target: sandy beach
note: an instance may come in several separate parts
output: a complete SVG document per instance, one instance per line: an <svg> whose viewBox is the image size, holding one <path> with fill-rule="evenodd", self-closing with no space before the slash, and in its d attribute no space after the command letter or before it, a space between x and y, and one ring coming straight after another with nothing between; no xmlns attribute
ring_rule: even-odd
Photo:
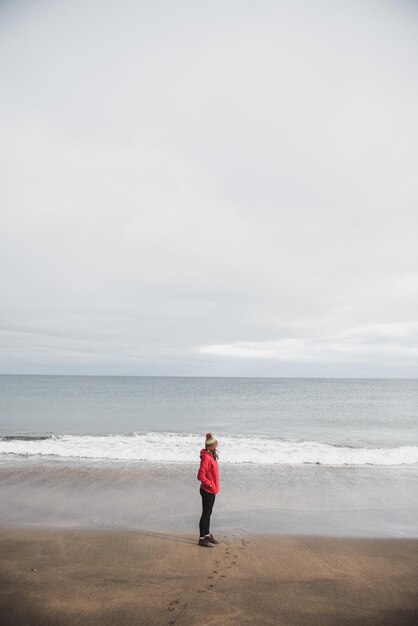
<svg viewBox="0 0 418 626"><path fill-rule="evenodd" d="M186 625L279 624L285 626L361 626L411 626L418 623L418 541L409 539L362 539L274 536L254 536L240 534L221 537L222 543L212 549L198 548L195 536L131 531L110 531L70 529L1 529L0 534L0 610L2 626L37 625L135 625L140 624L176 626Z"/></svg>

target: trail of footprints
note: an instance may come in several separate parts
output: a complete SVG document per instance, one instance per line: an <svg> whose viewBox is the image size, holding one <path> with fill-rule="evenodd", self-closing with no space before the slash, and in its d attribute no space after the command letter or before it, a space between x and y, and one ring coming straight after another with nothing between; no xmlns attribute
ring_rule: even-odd
<svg viewBox="0 0 418 626"><path fill-rule="evenodd" d="M215 567L210 574L206 577L208 582L206 586L197 590L198 593L204 593L210 591L219 585L223 579L227 578L227 571L237 566L239 557L238 550L242 550L246 548L247 542L243 539L241 539L238 549L235 545L233 547L226 543L217 547L218 552L222 552L218 559L215 560ZM235 535L233 535L231 539L235 540Z"/></svg>
<svg viewBox="0 0 418 626"><path fill-rule="evenodd" d="M249 542L241 538L238 548L235 544L233 547L227 543L221 544L215 548L218 552L219 557L215 561L214 567L210 574L206 577L207 583L204 587L196 590L197 593L201 594L213 591L223 580L227 578L229 570L237 566L239 557L239 551L244 550ZM171 619L167 622L168 626L175 626L178 620L187 609L188 605L187 602L182 603L180 600L176 599L169 603L167 607L167 612L171 613ZM232 540L235 541L235 535L232 535Z"/></svg>
<svg viewBox="0 0 418 626"><path fill-rule="evenodd" d="M174 600L168 604L167 611L170 612L176 612L175 615L168 623L169 626L174 626L176 623L178 617L187 610L187 606L188 606L187 602L180 605L180 601L178 600Z"/></svg>

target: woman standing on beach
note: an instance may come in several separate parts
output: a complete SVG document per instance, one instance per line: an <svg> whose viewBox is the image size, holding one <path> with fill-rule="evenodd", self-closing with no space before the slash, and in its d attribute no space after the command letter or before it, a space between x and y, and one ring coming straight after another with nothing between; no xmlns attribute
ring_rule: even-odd
<svg viewBox="0 0 418 626"><path fill-rule="evenodd" d="M201 483L200 492L202 499L202 513L199 524L200 535L199 540L199 545L205 547L213 548L215 544L219 543L210 532L210 519L216 495L219 491L218 451L217 453L218 442L211 433L207 433L205 443L205 448L201 450L200 456L201 460L200 466L197 477Z"/></svg>

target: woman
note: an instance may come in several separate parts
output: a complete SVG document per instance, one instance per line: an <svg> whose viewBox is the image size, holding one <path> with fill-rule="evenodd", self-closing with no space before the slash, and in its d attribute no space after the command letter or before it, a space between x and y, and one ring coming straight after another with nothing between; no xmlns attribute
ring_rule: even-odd
<svg viewBox="0 0 418 626"><path fill-rule="evenodd" d="M217 451L218 443L211 433L207 433L205 443L205 448L201 450L200 456L201 460L200 466L197 477L201 483L200 492L202 499L202 514L199 524L200 535L199 540L199 546L213 548L215 544L219 543L210 532L210 519L216 495L219 491L219 486L218 455Z"/></svg>

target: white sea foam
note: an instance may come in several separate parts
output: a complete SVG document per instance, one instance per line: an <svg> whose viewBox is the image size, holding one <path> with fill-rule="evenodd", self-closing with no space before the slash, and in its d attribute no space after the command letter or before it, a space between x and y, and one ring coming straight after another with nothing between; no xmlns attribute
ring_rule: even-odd
<svg viewBox="0 0 418 626"><path fill-rule="evenodd" d="M0 454L52 456L66 458L107 459L164 463L196 463L202 443L201 436L190 434L148 432L123 435L91 436L63 435L46 438L20 438L8 437L0 440ZM265 437L236 437L227 436L221 437L220 456L223 463L286 464L294 465L307 463L329 465L376 465L385 466L418 464L418 446L411 445L391 448L344 447L325 443L306 441L286 441Z"/></svg>

